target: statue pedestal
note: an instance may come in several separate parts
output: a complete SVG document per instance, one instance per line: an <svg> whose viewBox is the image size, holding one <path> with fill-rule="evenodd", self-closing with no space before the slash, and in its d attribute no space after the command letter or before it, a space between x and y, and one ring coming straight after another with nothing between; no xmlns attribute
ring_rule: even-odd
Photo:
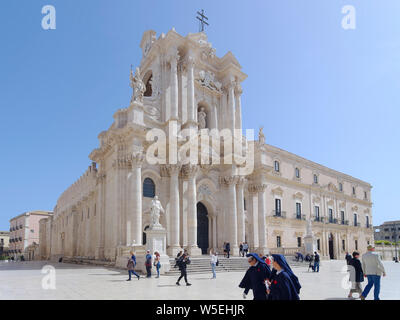
<svg viewBox="0 0 400 320"><path fill-rule="evenodd" d="M139 125L144 126L144 110L143 112L144 107L142 103L134 101L134 102L131 103L130 107L131 111L131 115L129 116L129 120L135 124Z"/></svg>
<svg viewBox="0 0 400 320"><path fill-rule="evenodd" d="M130 257L130 251L134 251L136 258L136 262L135 271L138 271L145 274L146 273L145 264L145 259L146 251L144 246L142 245L134 245L130 246L118 246L117 249L117 256L115 264L115 266L119 268L126 269L127 271L127 264Z"/></svg>
<svg viewBox="0 0 400 320"><path fill-rule="evenodd" d="M308 254L313 254L316 250L317 249L315 237L312 235L306 235L304 238L304 242L305 252L306 256Z"/></svg>
<svg viewBox="0 0 400 320"><path fill-rule="evenodd" d="M146 249L150 251L153 257L156 250L160 255L160 264L161 262L160 274L164 274L170 270L171 266L170 267L169 257L166 253L166 239L167 231L162 227L154 227L151 229L146 230Z"/></svg>

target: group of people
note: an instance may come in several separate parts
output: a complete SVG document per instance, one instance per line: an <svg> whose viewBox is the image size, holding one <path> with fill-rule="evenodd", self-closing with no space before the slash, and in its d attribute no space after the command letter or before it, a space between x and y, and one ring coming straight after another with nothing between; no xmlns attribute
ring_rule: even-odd
<svg viewBox="0 0 400 320"><path fill-rule="evenodd" d="M374 300L379 300L381 276L386 276L385 269L379 255L374 252L375 248L370 244L367 248L368 252L363 255L360 262L360 252L354 251L351 256L347 251L345 257L350 275L350 279L352 286L348 295L348 298L353 298L353 292L358 292L360 300L365 300L373 286L374 288ZM367 278L368 282L363 291L361 283L365 280L363 278Z"/></svg>
<svg viewBox="0 0 400 320"><path fill-rule="evenodd" d="M249 246L247 242L244 242L239 244L239 256L240 254L243 258L246 254L247 255L249 248Z"/></svg>
<svg viewBox="0 0 400 320"><path fill-rule="evenodd" d="M147 274L146 278L151 278L152 274L152 266L156 267L157 274L156 278L160 278L161 258L159 252L154 252L154 259L151 254L149 250L146 251L145 261L145 265ZM135 272L135 268L137 263L136 261L136 257L135 253L131 250L130 255L130 256L128 260L127 266L129 278L128 277L127 281L131 281L131 278L132 274L136 276L138 280L140 279L140 275Z"/></svg>
<svg viewBox="0 0 400 320"><path fill-rule="evenodd" d="M266 259L261 258L257 253L251 253L246 255L250 266L238 287L245 289L242 298L246 298L250 288L253 292L254 300L300 300L299 294L301 287L297 277L293 272L287 262L284 256L279 254L272 254L271 257L265 257ZM272 270L265 260L269 260L272 266Z"/></svg>
<svg viewBox="0 0 400 320"><path fill-rule="evenodd" d="M230 256L230 243L228 242L224 242L223 247L224 257L225 257L229 258Z"/></svg>

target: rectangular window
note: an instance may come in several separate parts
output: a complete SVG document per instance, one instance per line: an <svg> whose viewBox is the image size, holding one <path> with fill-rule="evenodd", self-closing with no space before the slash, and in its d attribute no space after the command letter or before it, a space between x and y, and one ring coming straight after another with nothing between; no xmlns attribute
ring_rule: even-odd
<svg viewBox="0 0 400 320"><path fill-rule="evenodd" d="M317 184L318 182L318 177L315 173L314 175L314 183Z"/></svg>
<svg viewBox="0 0 400 320"><path fill-rule="evenodd" d="M329 222L332 223L333 223L333 211L330 207L328 210L329 210Z"/></svg>
<svg viewBox="0 0 400 320"><path fill-rule="evenodd" d="M281 214L281 200L279 199L275 199L275 214L278 216L282 215Z"/></svg>
<svg viewBox="0 0 400 320"><path fill-rule="evenodd" d="M367 200L367 192L364 192L364 199Z"/></svg>
<svg viewBox="0 0 400 320"><path fill-rule="evenodd" d="M320 220L319 207L320 206L316 206L314 207L315 215L315 220L318 221Z"/></svg>
<svg viewBox="0 0 400 320"><path fill-rule="evenodd" d="M301 219L301 203L296 202L296 217L297 219Z"/></svg>
<svg viewBox="0 0 400 320"><path fill-rule="evenodd" d="M341 211L341 222L344 226L345 222L345 212L343 211Z"/></svg>
<svg viewBox="0 0 400 320"><path fill-rule="evenodd" d="M366 216L366 227L369 228L369 218L370 217Z"/></svg>
<svg viewBox="0 0 400 320"><path fill-rule="evenodd" d="M244 199L244 210L248 210L246 208L246 199L244 197L243 201Z"/></svg>
<svg viewBox="0 0 400 320"><path fill-rule="evenodd" d="M320 239L317 239L317 250L320 251Z"/></svg>
<svg viewBox="0 0 400 320"><path fill-rule="evenodd" d="M279 236L277 236L277 248L280 248L281 246L281 237Z"/></svg>
<svg viewBox="0 0 400 320"><path fill-rule="evenodd" d="M358 240L355 240L355 250L358 250Z"/></svg>
<svg viewBox="0 0 400 320"><path fill-rule="evenodd" d="M357 226L358 225L357 220L357 214L354 214L354 226Z"/></svg>
<svg viewBox="0 0 400 320"><path fill-rule="evenodd" d="M339 191L342 192L343 190L343 184L341 183L339 183Z"/></svg>
<svg viewBox="0 0 400 320"><path fill-rule="evenodd" d="M301 245L301 237L297 237L297 245L300 249Z"/></svg>
<svg viewBox="0 0 400 320"><path fill-rule="evenodd" d="M343 238L342 243L342 250L345 251L345 241Z"/></svg>
<svg viewBox="0 0 400 320"><path fill-rule="evenodd" d="M280 162L276 161L274 163L274 168L276 172L279 172L279 163Z"/></svg>

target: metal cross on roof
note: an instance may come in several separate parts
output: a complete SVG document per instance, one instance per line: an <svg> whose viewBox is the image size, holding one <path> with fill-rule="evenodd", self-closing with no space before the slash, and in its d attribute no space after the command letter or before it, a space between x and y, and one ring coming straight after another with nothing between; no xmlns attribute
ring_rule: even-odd
<svg viewBox="0 0 400 320"><path fill-rule="evenodd" d="M200 17L198 16L195 17L200 21L199 31L202 32L204 31L204 25L210 26L209 25L205 20L209 20L208 19L204 14L204 10L202 8L201 12L197 11L197 14L201 16Z"/></svg>

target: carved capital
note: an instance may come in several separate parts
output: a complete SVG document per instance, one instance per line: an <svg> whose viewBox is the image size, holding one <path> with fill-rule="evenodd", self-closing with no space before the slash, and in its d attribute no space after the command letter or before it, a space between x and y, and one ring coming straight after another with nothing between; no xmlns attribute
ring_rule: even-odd
<svg viewBox="0 0 400 320"><path fill-rule="evenodd" d="M182 166L181 173L182 178L187 179L194 178L196 175L198 171L198 167L197 165L187 164Z"/></svg>
<svg viewBox="0 0 400 320"><path fill-rule="evenodd" d="M227 187L229 186L237 183L238 177L236 176L220 176L219 178L219 182L221 186Z"/></svg>
<svg viewBox="0 0 400 320"><path fill-rule="evenodd" d="M131 155L131 165L137 167L141 167L144 161L145 157L143 153L141 152L136 152Z"/></svg>
<svg viewBox="0 0 400 320"><path fill-rule="evenodd" d="M178 175L180 172L182 166L179 164L167 164L169 165L164 165L160 167L161 172L162 176L168 176L170 177L174 175Z"/></svg>
<svg viewBox="0 0 400 320"><path fill-rule="evenodd" d="M249 185L248 189L250 193L255 193L264 192L266 190L267 186L266 184L251 184L253 185Z"/></svg>
<svg viewBox="0 0 400 320"><path fill-rule="evenodd" d="M237 182L238 187L239 187L243 188L244 186L247 181L247 179L243 177L238 177Z"/></svg>

